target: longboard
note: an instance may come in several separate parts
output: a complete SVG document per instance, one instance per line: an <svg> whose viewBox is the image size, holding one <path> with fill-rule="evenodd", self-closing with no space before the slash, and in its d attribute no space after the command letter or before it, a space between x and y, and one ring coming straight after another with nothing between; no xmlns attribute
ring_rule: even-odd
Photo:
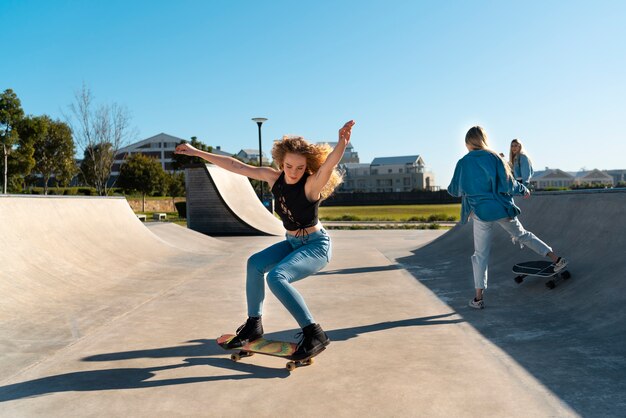
<svg viewBox="0 0 626 418"><path fill-rule="evenodd" d="M239 350L231 355L231 360L238 361L245 357L249 357L256 353L259 354L280 357L290 360L286 365L287 370L292 371L299 367L314 364L313 356L303 359L295 359L292 357L297 347L296 343L282 341L270 340L262 338L252 341L239 348L231 349L226 346L236 335L232 334L225 334L217 339L218 345L226 350Z"/></svg>
<svg viewBox="0 0 626 418"><path fill-rule="evenodd" d="M526 276L533 276L549 278L551 279L546 282L546 286L551 289L555 288L557 283L561 280L568 280L571 276L570 271L564 270L557 272L554 271L554 263L543 260L540 261L532 261L515 264L512 269L513 273L519 274L514 279L516 283L521 284Z"/></svg>

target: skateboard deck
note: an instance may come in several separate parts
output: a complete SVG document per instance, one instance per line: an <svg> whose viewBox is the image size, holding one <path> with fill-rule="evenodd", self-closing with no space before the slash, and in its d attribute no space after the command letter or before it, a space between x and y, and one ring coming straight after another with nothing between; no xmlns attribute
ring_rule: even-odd
<svg viewBox="0 0 626 418"><path fill-rule="evenodd" d="M245 357L251 356L254 354L259 354L280 357L290 360L285 367L290 371L294 371L297 367L314 364L313 356L308 358L296 360L292 357L297 347L296 343L282 341L270 340L262 338L249 342L241 347L233 349L227 347L227 344L236 336L233 334L225 334L217 339L217 343L226 350L235 350L239 352L231 354L231 360L238 361Z"/></svg>
<svg viewBox="0 0 626 418"><path fill-rule="evenodd" d="M571 275L568 270L563 270L558 273L554 271L554 263L542 260L540 261L532 261L515 264L512 269L513 273L519 274L514 279L516 283L521 284L526 276L533 276L549 278L551 279L546 282L546 286L551 289L555 288L558 281L570 279Z"/></svg>

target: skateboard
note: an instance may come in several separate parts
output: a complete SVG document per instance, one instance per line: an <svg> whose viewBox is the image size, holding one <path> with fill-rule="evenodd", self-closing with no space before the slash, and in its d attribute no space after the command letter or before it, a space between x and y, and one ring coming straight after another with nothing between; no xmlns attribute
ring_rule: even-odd
<svg viewBox="0 0 626 418"><path fill-rule="evenodd" d="M252 356L256 353L271 356L284 358L290 360L286 364L287 370L292 371L299 367L311 365L314 363L314 356L298 360L293 359L292 355L296 351L297 345L291 342L278 341L274 340L269 340L262 338L249 342L241 347L233 349L227 348L227 344L236 336L232 334L225 334L217 339L217 343L226 350L238 350L238 352L232 354L230 358L236 362L243 358Z"/></svg>
<svg viewBox="0 0 626 418"><path fill-rule="evenodd" d="M559 272L554 272L554 263L547 261L531 261L515 264L512 269L513 273L519 274L514 278L515 282L519 284L523 282L524 278L528 276L534 276L550 278L546 283L546 286L550 289L554 289L559 281L568 279L572 276L566 269Z"/></svg>

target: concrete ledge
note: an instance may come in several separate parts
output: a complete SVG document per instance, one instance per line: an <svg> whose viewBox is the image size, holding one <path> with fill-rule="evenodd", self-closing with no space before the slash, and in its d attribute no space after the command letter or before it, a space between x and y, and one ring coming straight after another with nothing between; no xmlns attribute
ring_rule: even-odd
<svg viewBox="0 0 626 418"><path fill-rule="evenodd" d="M163 221L167 219L167 217L166 213L155 213L154 212L153 217L154 220Z"/></svg>

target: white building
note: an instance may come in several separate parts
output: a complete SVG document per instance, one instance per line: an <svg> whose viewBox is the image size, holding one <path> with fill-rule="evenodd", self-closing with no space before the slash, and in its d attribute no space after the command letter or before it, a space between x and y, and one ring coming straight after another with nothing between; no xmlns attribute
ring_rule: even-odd
<svg viewBox="0 0 626 418"><path fill-rule="evenodd" d="M181 143L184 139L163 133L161 133L125 147L118 150L112 169L111 177L115 177L119 176L119 171L124 159L129 156L136 153L140 153L154 158L160 162L164 170L170 172L174 171L172 165L174 152L176 145ZM212 150L213 153L221 155L231 156L234 154L222 151L220 146L216 146ZM188 139L184 141L190 142ZM258 151L257 153L257 161L258 159Z"/></svg>
<svg viewBox="0 0 626 418"><path fill-rule="evenodd" d="M246 163L253 163L258 164L259 160L259 150L255 149L242 149L234 156L237 158ZM269 165L269 161L266 156L264 152L262 158L263 165Z"/></svg>
<svg viewBox="0 0 626 418"><path fill-rule="evenodd" d="M603 185L609 187L614 186L615 182L614 177L605 171L596 169L588 171L584 170L576 172L568 172L558 169L550 169L546 167L546 170L535 172L530 180L531 185L537 190L551 188L571 188L572 186L593 185Z"/></svg>
<svg viewBox="0 0 626 418"><path fill-rule="evenodd" d="M428 171L422 157L418 155L410 156L388 157L375 158L371 164L357 164L349 163L339 165L345 173L341 191L376 192L407 192L415 190L436 190L434 174Z"/></svg>

